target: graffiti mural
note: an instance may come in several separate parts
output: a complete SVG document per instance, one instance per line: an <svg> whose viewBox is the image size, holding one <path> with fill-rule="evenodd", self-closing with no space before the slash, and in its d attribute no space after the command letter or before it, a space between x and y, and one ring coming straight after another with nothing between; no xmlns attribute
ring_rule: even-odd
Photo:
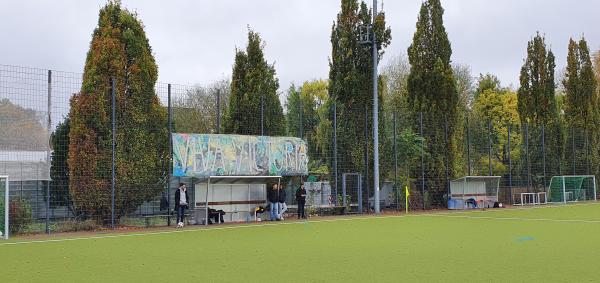
<svg viewBox="0 0 600 283"><path fill-rule="evenodd" d="M287 176L306 175L308 171L307 143L301 139L289 137L246 136L240 135L187 134L173 133L172 137L173 143L173 175L180 177L234 176Z"/></svg>

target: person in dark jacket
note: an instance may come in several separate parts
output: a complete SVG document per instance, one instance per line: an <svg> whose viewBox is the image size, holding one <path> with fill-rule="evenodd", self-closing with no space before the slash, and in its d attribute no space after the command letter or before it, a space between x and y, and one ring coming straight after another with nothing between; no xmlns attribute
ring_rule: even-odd
<svg viewBox="0 0 600 283"><path fill-rule="evenodd" d="M276 221L274 220L280 221L278 214L279 212L279 201L277 188L277 184L274 184L270 190L269 188L267 196L270 206L270 221Z"/></svg>
<svg viewBox="0 0 600 283"><path fill-rule="evenodd" d="M287 206L285 202L286 198L286 193L282 185L277 185L278 196L279 208L279 218L280 220L284 220L283 214L287 211Z"/></svg>
<svg viewBox="0 0 600 283"><path fill-rule="evenodd" d="M175 195L174 204L175 202L175 209L177 212L177 226L175 227L179 228L184 226L184 221L185 209L188 208L189 200L189 195L188 195L186 186L184 183L180 183L180 187L176 190Z"/></svg>
<svg viewBox="0 0 600 283"><path fill-rule="evenodd" d="M297 215L298 213L298 219L304 219L306 218L305 213L306 191L304 187L304 184L301 184L301 185L296 191L295 195L298 206Z"/></svg>

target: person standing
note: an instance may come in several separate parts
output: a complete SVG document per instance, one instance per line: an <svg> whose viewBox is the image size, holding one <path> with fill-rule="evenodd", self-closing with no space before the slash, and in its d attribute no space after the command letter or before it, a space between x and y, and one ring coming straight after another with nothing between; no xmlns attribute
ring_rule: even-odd
<svg viewBox="0 0 600 283"><path fill-rule="evenodd" d="M297 211L298 215L298 219L304 219L306 218L305 213L306 191L304 187L304 184L300 184L302 185L296 190L296 194L295 195L298 206L298 210Z"/></svg>
<svg viewBox="0 0 600 283"><path fill-rule="evenodd" d="M279 211L279 201L278 197L277 184L274 184L270 190L268 192L267 196L270 206L270 221L276 221L274 220L280 221L278 213Z"/></svg>
<svg viewBox="0 0 600 283"><path fill-rule="evenodd" d="M284 220L283 214L287 211L287 206L285 202L286 198L286 193L282 186L281 185L277 185L278 191L279 210L279 219Z"/></svg>
<svg viewBox="0 0 600 283"><path fill-rule="evenodd" d="M175 209L177 212L177 226L175 227L179 228L184 226L184 221L185 209L188 208L189 198L186 185L184 183L180 183L180 187L176 190L174 202L175 202Z"/></svg>

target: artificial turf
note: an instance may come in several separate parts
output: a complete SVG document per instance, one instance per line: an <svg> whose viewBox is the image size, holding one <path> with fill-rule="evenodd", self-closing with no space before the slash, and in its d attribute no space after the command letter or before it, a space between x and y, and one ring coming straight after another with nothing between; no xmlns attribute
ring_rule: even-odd
<svg viewBox="0 0 600 283"><path fill-rule="evenodd" d="M156 282L418 282L523 282L527 281L548 282L600 281L600 272L596 270L600 256L600 204L588 203L529 209L502 209L483 211L456 212L401 216L338 218L321 221L270 223L263 225L235 226L223 226L219 228L178 230L173 232L138 235L124 234L66 241L18 243L24 239L15 239L0 243L0 282L129 282L133 281Z"/></svg>

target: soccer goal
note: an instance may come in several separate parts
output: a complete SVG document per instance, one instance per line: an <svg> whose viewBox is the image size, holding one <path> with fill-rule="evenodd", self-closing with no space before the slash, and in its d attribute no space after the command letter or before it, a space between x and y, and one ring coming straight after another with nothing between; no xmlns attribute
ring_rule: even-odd
<svg viewBox="0 0 600 283"><path fill-rule="evenodd" d="M569 176L556 176L552 177L550 183L548 191L548 198L550 202L557 203L562 203L582 201L597 200L596 179L594 175L571 175Z"/></svg>
<svg viewBox="0 0 600 283"><path fill-rule="evenodd" d="M0 238L8 239L9 233L9 214L8 216L9 210L9 181L8 176L0 176L0 234Z"/></svg>
<svg viewBox="0 0 600 283"><path fill-rule="evenodd" d="M499 181L501 176L466 176L450 182L450 197L448 201L448 208L456 210L480 208L486 208L494 207L494 204L498 201Z"/></svg>

